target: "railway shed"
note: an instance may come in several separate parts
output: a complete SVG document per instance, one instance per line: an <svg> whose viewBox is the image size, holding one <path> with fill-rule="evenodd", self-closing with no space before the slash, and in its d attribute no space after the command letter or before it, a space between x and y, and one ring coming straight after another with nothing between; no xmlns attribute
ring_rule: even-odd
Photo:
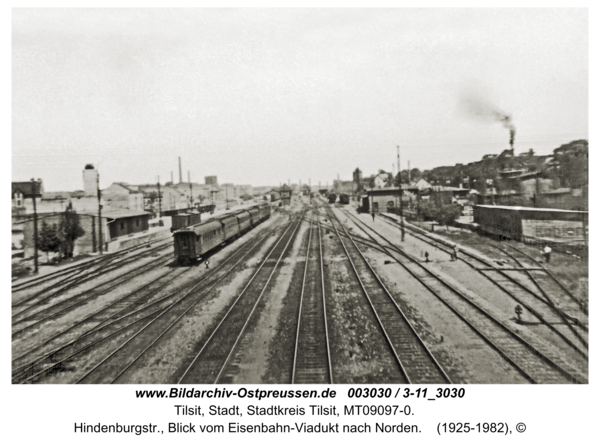
<svg viewBox="0 0 600 444"><path fill-rule="evenodd" d="M110 240L139 232L148 231L149 227L149 223L148 222L151 215L150 213L144 211L124 210L115 210L102 212L102 217L106 218L109 232Z"/></svg>
<svg viewBox="0 0 600 444"><path fill-rule="evenodd" d="M397 196L402 195L402 200L406 209L408 204L411 204L417 201L419 194L419 187L403 184L401 190L397 187L391 187L378 189L374 188L367 190L368 202L372 205L372 209L375 213L384 212L395 212L399 205ZM369 206L369 212L371 209Z"/></svg>

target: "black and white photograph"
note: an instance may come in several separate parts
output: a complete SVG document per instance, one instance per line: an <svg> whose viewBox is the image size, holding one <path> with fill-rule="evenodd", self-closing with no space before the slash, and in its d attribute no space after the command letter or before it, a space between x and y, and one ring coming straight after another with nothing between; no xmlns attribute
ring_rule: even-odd
<svg viewBox="0 0 600 444"><path fill-rule="evenodd" d="M589 308L588 12L586 8L13 8L11 14L11 384L163 384L276 385L280 384L507 385L587 385L589 381Z"/></svg>

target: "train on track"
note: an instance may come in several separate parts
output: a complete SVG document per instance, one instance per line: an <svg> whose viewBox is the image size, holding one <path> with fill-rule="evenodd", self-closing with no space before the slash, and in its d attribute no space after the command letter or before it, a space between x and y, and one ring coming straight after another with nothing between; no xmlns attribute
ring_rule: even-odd
<svg viewBox="0 0 600 444"><path fill-rule="evenodd" d="M211 250L253 228L270 217L272 207L267 203L262 203L245 209L221 215L199 224L178 230L174 232L174 250L175 258L180 264L191 263Z"/></svg>
<svg viewBox="0 0 600 444"><path fill-rule="evenodd" d="M340 194L339 197L339 203L344 205L349 204L349 201L350 199L348 194Z"/></svg>
<svg viewBox="0 0 600 444"><path fill-rule="evenodd" d="M201 223L201 213L182 213L180 214L172 215L171 217L172 221L171 232Z"/></svg>
<svg viewBox="0 0 600 444"><path fill-rule="evenodd" d="M335 203L337 199L337 195L333 193L332 193L328 195L328 202L331 203Z"/></svg>

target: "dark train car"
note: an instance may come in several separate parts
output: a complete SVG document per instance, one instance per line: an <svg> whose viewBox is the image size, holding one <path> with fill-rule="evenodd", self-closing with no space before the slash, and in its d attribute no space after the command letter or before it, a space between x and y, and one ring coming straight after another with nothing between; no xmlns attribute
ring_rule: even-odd
<svg viewBox="0 0 600 444"><path fill-rule="evenodd" d="M474 222L478 225L481 232L500 238L513 239L528 243L579 243L584 242L587 236L588 212L553 209L501 206L478 205L473 208Z"/></svg>
<svg viewBox="0 0 600 444"><path fill-rule="evenodd" d="M328 202L331 203L335 203L337 199L337 195L333 193L332 193L328 195Z"/></svg>
<svg viewBox="0 0 600 444"><path fill-rule="evenodd" d="M180 263L192 261L221 244L225 241L223 226L219 220L211 220L210 221L185 229L178 230L174 234L174 249L175 257Z"/></svg>
<svg viewBox="0 0 600 444"><path fill-rule="evenodd" d="M349 201L350 199L348 194L340 194L339 197L339 203L344 205L349 204Z"/></svg>
<svg viewBox="0 0 600 444"><path fill-rule="evenodd" d="M252 207L247 210L250 215L251 223L253 227L257 225L261 222L261 218L260 209L258 206L253 206L255 207Z"/></svg>
<svg viewBox="0 0 600 444"><path fill-rule="evenodd" d="M201 223L201 217L200 213L182 213L180 214L176 214L171 216L172 221L171 232L194 225Z"/></svg>
<svg viewBox="0 0 600 444"><path fill-rule="evenodd" d="M270 218L271 212L271 206L267 203L266 202L258 205L260 221L261 222L269 218Z"/></svg>
<svg viewBox="0 0 600 444"><path fill-rule="evenodd" d="M251 216L248 210L241 210L235 213L235 215L238 219L239 231L240 233L244 232L250 229L252 225Z"/></svg>
<svg viewBox="0 0 600 444"><path fill-rule="evenodd" d="M215 210L215 205L213 204L206 204L204 205L196 204L196 208L201 214L204 213L208 213L212 214Z"/></svg>
<svg viewBox="0 0 600 444"><path fill-rule="evenodd" d="M174 250L175 258L181 263L188 263L195 260L204 254L225 242L236 237L244 232L249 230L270 217L270 204L264 203L242 210L222 215L214 218L206 222L185 228L180 229L174 232Z"/></svg>

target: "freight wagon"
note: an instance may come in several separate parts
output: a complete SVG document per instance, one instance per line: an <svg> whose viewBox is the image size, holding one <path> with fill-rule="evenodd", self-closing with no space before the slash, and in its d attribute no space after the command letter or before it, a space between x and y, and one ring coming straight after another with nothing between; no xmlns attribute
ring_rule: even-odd
<svg viewBox="0 0 600 444"><path fill-rule="evenodd" d="M183 214L178 214L171 216L172 220L171 232L194 225L201 223L201 217L200 213L181 213Z"/></svg>
<svg viewBox="0 0 600 444"><path fill-rule="evenodd" d="M349 195L347 194L340 194L339 197L339 203L344 205L349 204Z"/></svg>
<svg viewBox="0 0 600 444"><path fill-rule="evenodd" d="M482 232L501 239L512 239L528 243L566 243L581 244L587 239L588 223L588 212L553 209L501 206L478 205L473 208L474 222L478 225L478 229Z"/></svg>

